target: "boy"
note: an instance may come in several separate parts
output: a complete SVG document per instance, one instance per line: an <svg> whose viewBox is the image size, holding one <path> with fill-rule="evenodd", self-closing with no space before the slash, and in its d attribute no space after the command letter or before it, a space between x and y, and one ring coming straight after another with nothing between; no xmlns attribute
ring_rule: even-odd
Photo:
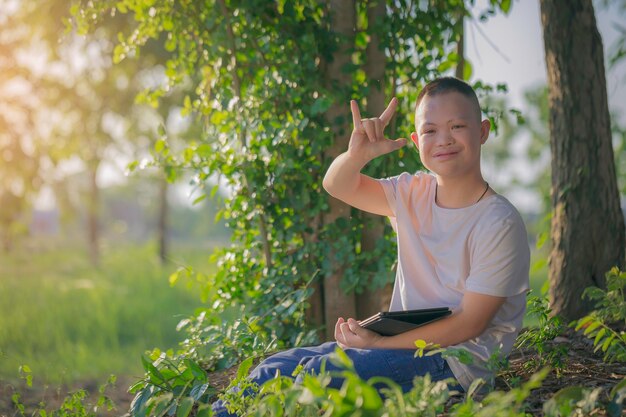
<svg viewBox="0 0 626 417"><path fill-rule="evenodd" d="M353 361L357 373L365 379L375 376L389 377L408 391L415 376L430 373L433 381L455 377L465 391L475 378L492 379L485 364L492 353L508 354L521 327L525 308L525 296L528 289L529 249L525 227L517 210L503 197L495 193L482 177L480 166L480 149L489 136L490 122L481 118L481 110L475 93L469 85L455 78L443 77L428 83L418 97L415 116L416 131L410 136L418 148L422 164L433 173L402 174L396 177L376 180L359 173L370 160L405 146L406 139L387 140L382 133L396 111L397 101L395 97L380 117L362 120L356 102L351 102L354 127L348 149L333 161L324 179L324 188L333 196L356 208L390 218L398 239L398 264L390 311L448 306L454 310L451 316L395 336L384 337L361 327L356 320L339 318L335 326L335 341L315 347L291 349L268 358L252 372L251 378L260 384L274 377L278 369L282 375L290 375L299 364L305 371L318 372L324 362L328 371L336 368L326 360L338 344ZM444 347L453 346L469 350L474 360L469 366L453 357L445 359L439 354L414 358L415 342L418 338ZM329 385L339 387L342 381L334 378Z"/></svg>

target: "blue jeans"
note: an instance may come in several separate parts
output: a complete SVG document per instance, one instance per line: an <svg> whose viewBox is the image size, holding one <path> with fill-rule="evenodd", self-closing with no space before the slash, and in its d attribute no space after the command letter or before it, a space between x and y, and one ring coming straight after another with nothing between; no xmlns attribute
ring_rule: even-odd
<svg viewBox="0 0 626 417"><path fill-rule="evenodd" d="M455 378L444 358L439 354L429 356L415 357L415 349L362 349L351 348L343 350L352 361L356 372L364 381L375 376L388 378L399 384L404 392L408 392L412 387L414 378L429 373L433 381ZM295 348L281 352L269 357L259 364L250 374L250 379L260 385L276 376L276 371L279 370L282 376L291 376L297 365L302 365L305 373L319 373L323 362L327 372L342 370L328 360L330 354L334 352L337 347L336 342L328 342L318 346ZM212 405L215 416L230 416L221 400ZM333 377L329 385L332 388L340 388L344 380L338 377ZM461 387L457 385L451 389L462 391ZM295 379L298 383L302 373Z"/></svg>

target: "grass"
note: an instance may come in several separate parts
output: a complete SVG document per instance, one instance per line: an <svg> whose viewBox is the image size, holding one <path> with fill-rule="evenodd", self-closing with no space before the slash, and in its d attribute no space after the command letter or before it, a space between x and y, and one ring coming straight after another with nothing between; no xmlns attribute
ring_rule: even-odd
<svg viewBox="0 0 626 417"><path fill-rule="evenodd" d="M168 276L177 268L176 263L161 267L153 246L112 245L103 250L101 266L97 268L91 267L83 247L76 245L63 245L48 241L46 246L38 242L28 249L0 255L0 380L9 381L17 379L19 366L26 364L31 368L34 376L52 384L67 383L92 378L103 380L110 374L142 376L140 355L145 351L157 347L161 349L175 348L184 335L176 331L176 324L182 319L191 315L200 304L199 297L190 290L181 286L169 287ZM207 262L211 250L190 249L185 251L174 251L172 258L207 272L213 269Z"/></svg>

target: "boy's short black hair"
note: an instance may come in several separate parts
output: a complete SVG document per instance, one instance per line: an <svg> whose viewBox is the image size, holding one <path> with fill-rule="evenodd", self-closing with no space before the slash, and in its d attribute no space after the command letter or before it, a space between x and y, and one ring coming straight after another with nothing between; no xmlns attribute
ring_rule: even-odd
<svg viewBox="0 0 626 417"><path fill-rule="evenodd" d="M473 88L465 82L457 78L448 76L437 78L427 83L420 92L418 96L415 109L417 109L425 96L435 96L441 94L452 92L457 92L469 98L475 105L477 110L478 118L481 119L481 109L479 101Z"/></svg>

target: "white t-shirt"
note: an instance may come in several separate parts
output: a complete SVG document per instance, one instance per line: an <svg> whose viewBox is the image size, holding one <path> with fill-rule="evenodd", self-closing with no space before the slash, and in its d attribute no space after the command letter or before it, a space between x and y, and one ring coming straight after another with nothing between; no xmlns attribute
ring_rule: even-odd
<svg viewBox="0 0 626 417"><path fill-rule="evenodd" d="M458 308L465 291L507 298L487 328L480 336L455 346L469 351L475 357L472 365L464 365L455 357L447 359L450 368L461 385L467 390L474 379L482 378L489 382L493 376L485 365L492 353L498 351L505 356L509 353L521 328L526 305L526 294L529 288L529 273L530 253L526 230L519 212L506 198L497 194L485 197L474 205L457 209L441 208L435 202L436 177L423 171L413 175L404 173L396 177L378 180L382 185L394 217L389 218L397 234L398 252L398 264L390 311L438 307Z"/></svg>

